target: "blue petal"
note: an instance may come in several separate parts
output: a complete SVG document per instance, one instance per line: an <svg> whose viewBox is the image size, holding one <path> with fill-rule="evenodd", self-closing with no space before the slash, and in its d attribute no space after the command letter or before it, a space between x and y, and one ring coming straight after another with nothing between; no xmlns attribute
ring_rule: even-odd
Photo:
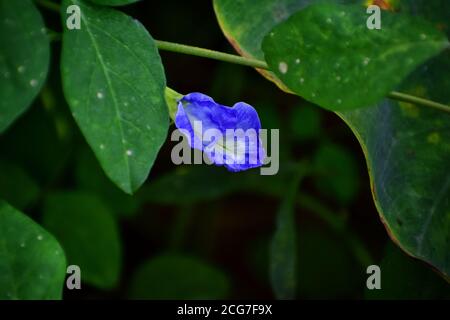
<svg viewBox="0 0 450 320"><path fill-rule="evenodd" d="M217 103L210 97L200 93L192 93L185 96L179 101L177 113L175 119L175 123L178 129L182 129L184 134L188 136L190 146L204 151L212 162L217 165L223 165L229 170L235 172L261 166L265 157L265 153L259 135L259 131L261 128L260 120L256 111L252 106L242 102L237 103L231 108ZM235 132L227 132L228 129L236 130L240 129L247 133L255 133L252 140L244 136L236 138L238 153L226 147L225 141L232 138ZM218 130L216 132L222 134L223 140L213 139L209 140L205 138L205 132L212 129ZM198 124L201 123L201 132Z"/></svg>

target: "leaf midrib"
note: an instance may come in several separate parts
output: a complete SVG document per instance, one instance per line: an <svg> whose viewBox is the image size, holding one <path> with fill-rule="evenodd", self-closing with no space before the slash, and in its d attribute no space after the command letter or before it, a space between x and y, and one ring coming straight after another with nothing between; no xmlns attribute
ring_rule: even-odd
<svg viewBox="0 0 450 320"><path fill-rule="evenodd" d="M100 62L101 68L106 79L108 88L111 94L117 118L118 118L118 125L120 133L121 139L120 144L122 147L122 151L124 161L127 168L127 175L129 187L129 190L132 191L131 170L123 140L125 140L125 137L121 120L123 119L120 111L118 105L116 96L114 91L112 87L111 80L108 74L107 69L95 38L90 29L87 17L82 15L82 20L86 26L86 30L88 34L96 53L97 58ZM90 97L88 97L88 104L89 106ZM73 0L78 4L80 4L77 0Z"/></svg>

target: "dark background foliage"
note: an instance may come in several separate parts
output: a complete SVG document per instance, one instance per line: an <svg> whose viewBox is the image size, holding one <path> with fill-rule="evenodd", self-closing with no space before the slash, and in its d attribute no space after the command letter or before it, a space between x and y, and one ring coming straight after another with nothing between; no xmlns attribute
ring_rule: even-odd
<svg viewBox="0 0 450 320"><path fill-rule="evenodd" d="M119 280L103 280L99 286L94 279L83 284L82 290L64 291L64 299L104 298L273 298L269 275L269 242L275 229L275 218L281 201L279 195L290 180L283 172L290 164L306 159L323 174L302 182L297 198L295 213L298 239L297 297L302 299L321 298L448 298L448 285L425 264L408 257L392 244L373 204L368 175L360 146L348 127L334 114L310 105L297 97L285 94L263 78L253 69L180 54L161 52L168 85L181 93L204 92L222 104L230 105L243 100L257 108L264 128L280 128L280 173L274 181L268 179L252 184L252 174L230 174L223 168L189 166L175 167L169 158L174 142L167 141L161 151L146 183L136 195L128 196L119 191L105 176L71 117L61 92L59 62L60 43L53 41L50 80L34 104L0 139L0 166L14 166L12 170L0 170L1 175L11 174L15 170L24 171L21 179L8 180L0 176L0 190L7 200L42 223L52 231L52 224L74 223L63 218L56 222L47 216L48 211L58 210L58 199L68 207L80 205L77 201L62 197L62 193L73 192L92 195L101 200L102 209L113 215L118 224L120 241L117 266L104 265L120 273ZM183 43L233 53L232 49L219 29L211 3L204 1L142 1L120 9L139 20L156 39ZM382 292L366 292L366 265L361 261L369 261L382 265ZM101 254L95 234L88 235L72 246ZM41 10L50 28L61 31L59 17L52 12ZM103 250L109 250L116 245L112 243Z"/></svg>

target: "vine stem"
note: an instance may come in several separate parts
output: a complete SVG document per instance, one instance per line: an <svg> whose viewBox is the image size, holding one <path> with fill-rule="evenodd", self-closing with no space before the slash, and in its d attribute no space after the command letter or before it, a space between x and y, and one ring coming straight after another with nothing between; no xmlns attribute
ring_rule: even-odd
<svg viewBox="0 0 450 320"><path fill-rule="evenodd" d="M261 60L243 57L238 55L230 54L203 48L165 41L155 40L158 49L168 51L207 58L240 65L267 70L269 70L267 63ZM393 91L386 95L391 99L415 104L436 109L445 112L450 113L450 106L404 93ZM60 5L48 0L35 0L36 3L52 11L60 12Z"/></svg>
<svg viewBox="0 0 450 320"><path fill-rule="evenodd" d="M244 57L232 54L225 53L203 48L181 44L169 42L165 41L155 40L157 47L162 50L191 55L207 58L218 60L230 63L263 69L268 69L267 64L263 61L258 60Z"/></svg>
<svg viewBox="0 0 450 320"><path fill-rule="evenodd" d="M412 103L418 105L434 108L438 110L450 113L450 106L429 100L399 92L393 91L387 95L387 96L392 99L400 101Z"/></svg>
<svg viewBox="0 0 450 320"><path fill-rule="evenodd" d="M60 12L60 5L57 3L47 0L34 0L37 4L52 11Z"/></svg>
<svg viewBox="0 0 450 320"><path fill-rule="evenodd" d="M185 54L218 60L261 69L270 70L267 64L263 61L239 56L202 48L186 45L163 41L156 40L157 47L162 50ZM392 91L387 95L390 99L412 103L423 106L432 108L449 113L450 113L450 106L415 96L395 91Z"/></svg>

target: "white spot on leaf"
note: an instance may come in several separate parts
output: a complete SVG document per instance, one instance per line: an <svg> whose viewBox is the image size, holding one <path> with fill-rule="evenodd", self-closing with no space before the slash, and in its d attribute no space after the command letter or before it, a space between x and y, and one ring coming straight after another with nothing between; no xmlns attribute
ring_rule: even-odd
<svg viewBox="0 0 450 320"><path fill-rule="evenodd" d="M280 62L279 65L279 71L283 74L287 73L288 69L288 65L284 62Z"/></svg>

